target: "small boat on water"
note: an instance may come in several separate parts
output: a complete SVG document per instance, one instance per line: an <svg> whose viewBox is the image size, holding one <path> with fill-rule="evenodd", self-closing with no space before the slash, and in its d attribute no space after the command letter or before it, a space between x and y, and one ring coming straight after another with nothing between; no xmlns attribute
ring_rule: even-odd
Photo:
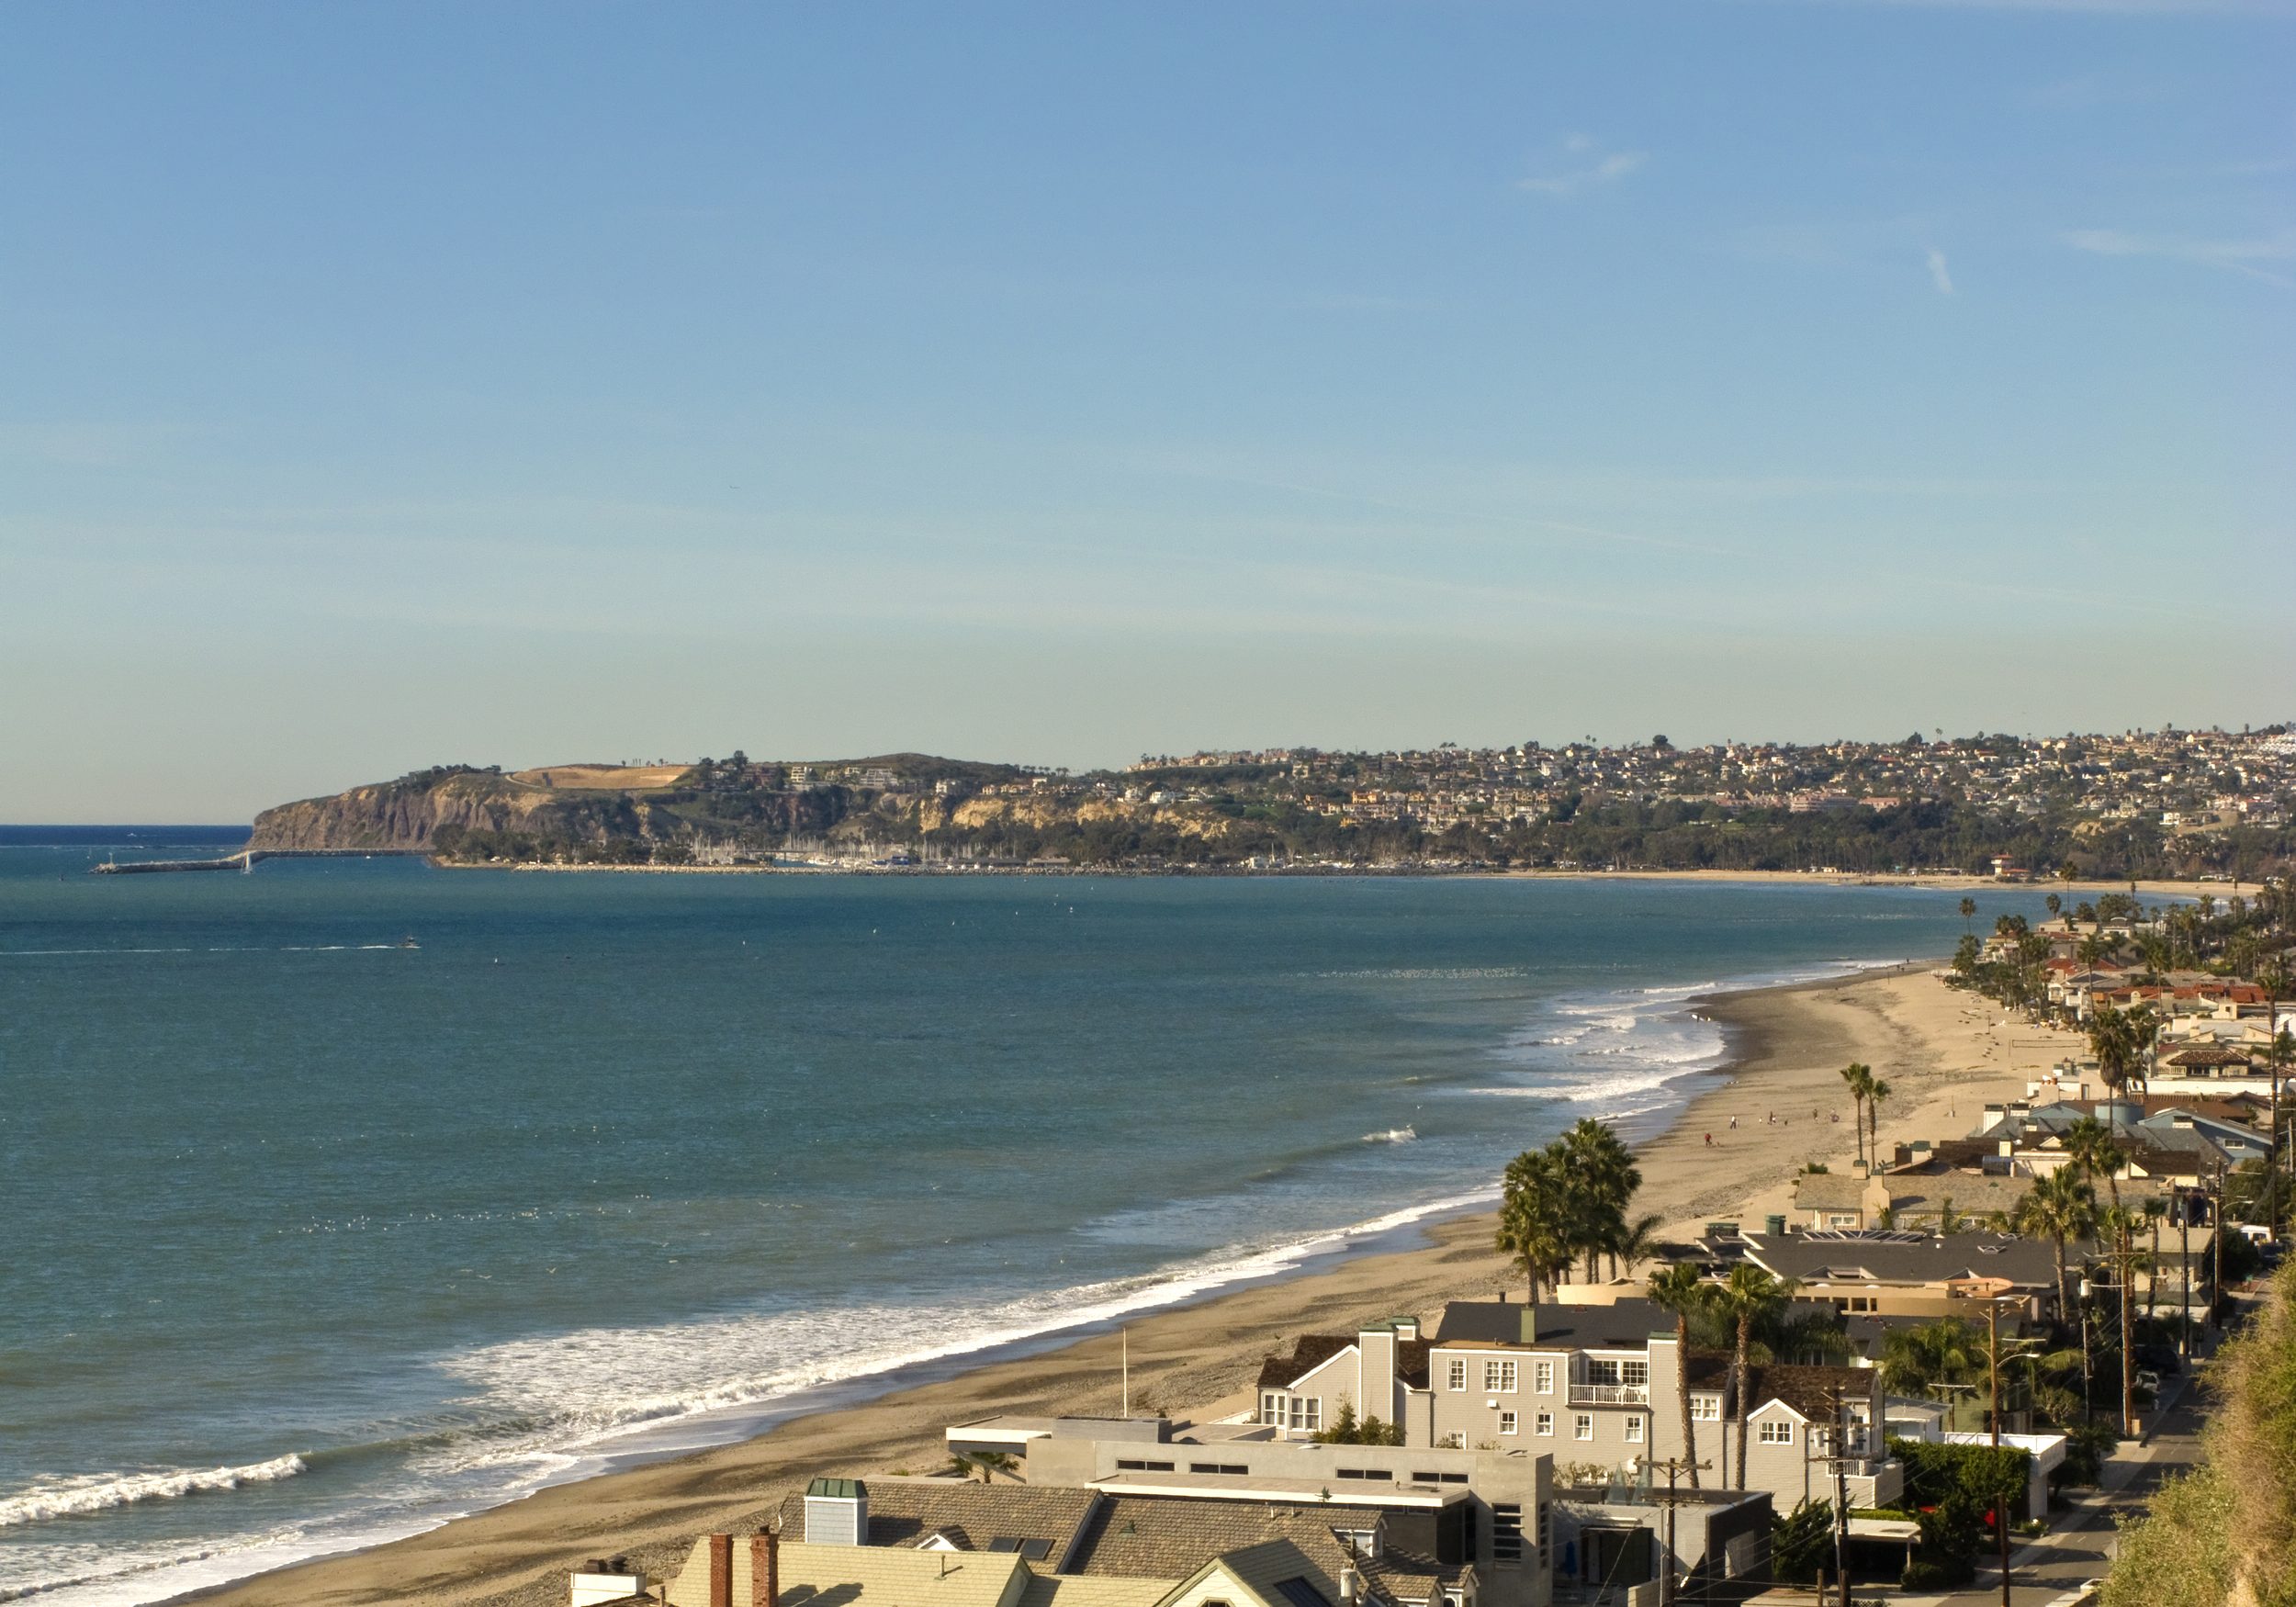
<svg viewBox="0 0 2296 1607"><path fill-rule="evenodd" d="M397 945L399 949L410 950L418 950L420 946L414 935L409 934L401 937Z"/></svg>

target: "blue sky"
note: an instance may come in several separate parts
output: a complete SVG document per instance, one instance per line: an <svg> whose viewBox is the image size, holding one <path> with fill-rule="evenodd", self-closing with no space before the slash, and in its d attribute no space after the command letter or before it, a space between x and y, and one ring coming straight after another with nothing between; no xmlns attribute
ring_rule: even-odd
<svg viewBox="0 0 2296 1607"><path fill-rule="evenodd" d="M2296 419L2296 4L1605 0L1592 4L757 6L568 4L14 6L0 26L0 819L216 819L433 762L932 750L1079 766L1199 746L1860 736L2270 721L2296 715L2290 419Z"/></svg>

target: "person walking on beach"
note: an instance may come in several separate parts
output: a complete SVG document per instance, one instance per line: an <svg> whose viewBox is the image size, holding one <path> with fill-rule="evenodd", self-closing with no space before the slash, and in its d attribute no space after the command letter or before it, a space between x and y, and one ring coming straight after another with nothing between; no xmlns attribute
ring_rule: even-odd
<svg viewBox="0 0 2296 1607"><path fill-rule="evenodd" d="M1708 1131L1704 1134L1705 1140L1705 1143L1706 1147L1712 1147L1714 1141L1711 1132Z"/></svg>

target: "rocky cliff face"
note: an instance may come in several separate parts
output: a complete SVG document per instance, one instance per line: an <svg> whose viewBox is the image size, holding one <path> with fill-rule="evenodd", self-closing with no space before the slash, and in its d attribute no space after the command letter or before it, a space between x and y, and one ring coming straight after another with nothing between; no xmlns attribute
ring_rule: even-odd
<svg viewBox="0 0 2296 1607"><path fill-rule="evenodd" d="M491 771L460 770L358 787L332 796L303 800L262 812L254 822L252 847L266 849L429 849L445 827L467 832L524 834L557 845L717 839L747 832L822 834L844 821L853 802L848 790L832 786L796 794L763 794L716 811L698 807L691 791L636 792L587 787L557 788Z"/></svg>
<svg viewBox="0 0 2296 1607"><path fill-rule="evenodd" d="M260 848L426 848L437 828L451 824L469 829L498 830L534 826L544 817L605 811L570 808L565 795L493 775L455 776L428 784L402 781L357 787L333 796L305 800L265 810L255 818L252 846ZM619 794L592 795L595 803L612 809ZM603 820L579 836L602 835ZM550 826L564 833L568 822L553 818Z"/></svg>

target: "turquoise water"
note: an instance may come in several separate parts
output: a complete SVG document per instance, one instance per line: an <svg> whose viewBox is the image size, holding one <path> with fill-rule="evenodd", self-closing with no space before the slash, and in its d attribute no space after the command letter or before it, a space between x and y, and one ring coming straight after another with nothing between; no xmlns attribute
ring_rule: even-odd
<svg viewBox="0 0 2296 1607"><path fill-rule="evenodd" d="M689 877L444 871L403 860L266 862L253 874L90 877L79 845L0 848L0 1590L57 1602L143 1601L315 1552L401 1534L591 1466L636 1429L706 1439L792 1391L1117 1315L1288 1264L1367 1224L1390 1224L1483 1194L1504 1157L1589 1113L1644 1127L1663 1119L1723 1046L1686 1002L1705 988L1945 951L1963 929L1953 894L1890 889L1464 880Z"/></svg>

